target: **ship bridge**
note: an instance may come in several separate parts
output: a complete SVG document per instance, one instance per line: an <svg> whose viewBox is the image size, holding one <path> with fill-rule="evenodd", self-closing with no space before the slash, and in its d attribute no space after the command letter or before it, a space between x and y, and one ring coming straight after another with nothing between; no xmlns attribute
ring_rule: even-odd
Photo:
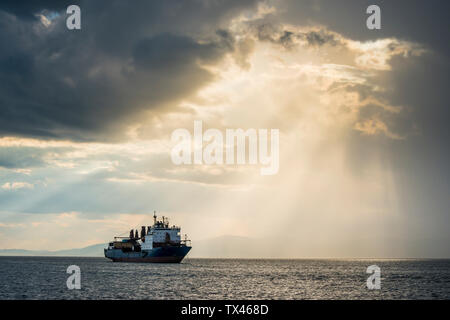
<svg viewBox="0 0 450 320"><path fill-rule="evenodd" d="M181 238L181 228L174 225L170 226L167 218L163 216L162 220L158 220L155 212L154 216L154 222L153 226L148 226L147 231L143 237L141 231L141 244L142 250L149 250L155 247L168 246L180 246L186 244L187 239L183 240ZM145 227L144 226L142 230L145 231Z"/></svg>

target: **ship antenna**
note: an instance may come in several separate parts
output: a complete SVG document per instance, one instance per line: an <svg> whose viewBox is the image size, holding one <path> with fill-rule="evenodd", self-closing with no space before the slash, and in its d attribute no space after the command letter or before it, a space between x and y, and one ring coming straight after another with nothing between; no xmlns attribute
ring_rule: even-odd
<svg viewBox="0 0 450 320"><path fill-rule="evenodd" d="M156 211L154 211L154 217L153 215L154 219L154 224L156 224L156 218L157 220Z"/></svg>

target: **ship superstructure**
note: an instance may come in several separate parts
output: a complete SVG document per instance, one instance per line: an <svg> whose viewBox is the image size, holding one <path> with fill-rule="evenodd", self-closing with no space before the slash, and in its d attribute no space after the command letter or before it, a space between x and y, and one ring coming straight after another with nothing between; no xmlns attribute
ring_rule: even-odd
<svg viewBox="0 0 450 320"><path fill-rule="evenodd" d="M154 217L154 222L152 226L141 226L140 236L138 230L131 230L128 237L114 237L114 241L109 243L108 248L103 249L105 256L115 262L141 262L180 263L191 249L190 242L187 237L181 238L181 228L174 225L169 227L169 222L167 218L163 216L162 220L158 220L155 212Z"/></svg>

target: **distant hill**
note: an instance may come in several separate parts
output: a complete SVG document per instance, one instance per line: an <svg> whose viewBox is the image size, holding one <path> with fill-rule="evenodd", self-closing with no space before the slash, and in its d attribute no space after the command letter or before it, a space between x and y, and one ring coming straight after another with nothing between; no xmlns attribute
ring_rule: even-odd
<svg viewBox="0 0 450 320"><path fill-rule="evenodd" d="M60 250L56 251L34 250L10 249L0 249L0 256L66 256L97 257L104 256L103 252L103 248L107 246L106 242L105 244L99 244L88 246L83 248Z"/></svg>
<svg viewBox="0 0 450 320"><path fill-rule="evenodd" d="M237 236L225 235L219 237L195 241L192 242L193 248L189 253L187 258L261 258L278 257L283 256L282 248L275 247L269 242L258 239ZM82 248L53 251L10 249L0 249L0 256L70 256L93 257L100 257L104 256L103 250L107 245L106 243L93 245ZM288 251L284 254L288 257Z"/></svg>

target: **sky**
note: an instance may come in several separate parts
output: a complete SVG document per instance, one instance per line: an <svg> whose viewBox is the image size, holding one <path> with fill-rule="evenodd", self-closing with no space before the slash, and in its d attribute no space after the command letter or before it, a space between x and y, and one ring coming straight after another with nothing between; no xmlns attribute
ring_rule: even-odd
<svg viewBox="0 0 450 320"><path fill-rule="evenodd" d="M319 1L239 1L134 1L132 5L121 1L38 1L29 2L1 1L0 12L0 249L64 250L108 242L114 236L151 223L154 210L179 226L195 242L223 236L247 237L262 244L261 257L311 257L450 258L449 144L450 54L448 13L450 4L440 1ZM279 171L273 175L260 175L260 165L203 164L177 165L171 161L172 132L184 128L193 133L194 121L202 121L204 129L279 129ZM81 30L66 29L66 8L72 3L81 7ZM381 30L368 30L366 8L373 3L381 8Z"/></svg>

